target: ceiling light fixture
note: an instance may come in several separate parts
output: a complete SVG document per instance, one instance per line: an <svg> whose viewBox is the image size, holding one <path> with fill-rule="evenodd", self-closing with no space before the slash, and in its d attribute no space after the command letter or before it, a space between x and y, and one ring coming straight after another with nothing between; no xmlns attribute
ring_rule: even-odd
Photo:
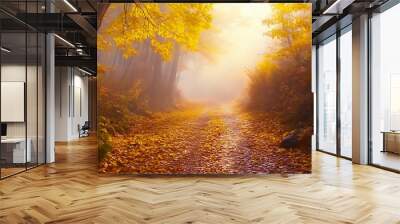
<svg viewBox="0 0 400 224"><path fill-rule="evenodd" d="M93 74L85 70L78 67L78 71L79 70L84 73L90 76L94 75Z"/></svg>
<svg viewBox="0 0 400 224"><path fill-rule="evenodd" d="M337 6L340 1L341 0L337 0L332 4L325 10L324 11L322 14L330 14L332 10L337 8Z"/></svg>
<svg viewBox="0 0 400 224"><path fill-rule="evenodd" d="M60 36L56 34L53 35L58 38L58 39L62 41L69 46L73 48L75 48L75 45L74 45L70 42Z"/></svg>
<svg viewBox="0 0 400 224"><path fill-rule="evenodd" d="M336 14L342 14L344 9L346 8L354 2L356 0L337 0L332 4L322 13L323 15Z"/></svg>
<svg viewBox="0 0 400 224"><path fill-rule="evenodd" d="M77 48L76 51L78 55L84 55L84 53L83 49L79 48Z"/></svg>
<svg viewBox="0 0 400 224"><path fill-rule="evenodd" d="M78 10L67 0L63 0L65 4L69 6L74 12L78 12Z"/></svg>
<svg viewBox="0 0 400 224"><path fill-rule="evenodd" d="M0 48L2 52L3 51L7 53L10 53L12 51L6 48L2 47Z"/></svg>

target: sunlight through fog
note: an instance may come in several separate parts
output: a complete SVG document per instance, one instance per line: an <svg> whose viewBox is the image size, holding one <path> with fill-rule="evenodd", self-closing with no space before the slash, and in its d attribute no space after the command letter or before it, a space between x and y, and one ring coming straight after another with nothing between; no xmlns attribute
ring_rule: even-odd
<svg viewBox="0 0 400 224"><path fill-rule="evenodd" d="M214 56L215 60L210 59L201 54L188 54L182 62L184 66L178 75L179 79L178 87L184 97L190 100L213 103L225 103L234 100L243 95L243 91L248 80L247 74L247 70L253 68L261 58L270 41L265 35L266 26L261 23L268 15L270 11L270 4L215 4L213 11L213 30L205 33L207 39L217 40L218 43L216 52Z"/></svg>

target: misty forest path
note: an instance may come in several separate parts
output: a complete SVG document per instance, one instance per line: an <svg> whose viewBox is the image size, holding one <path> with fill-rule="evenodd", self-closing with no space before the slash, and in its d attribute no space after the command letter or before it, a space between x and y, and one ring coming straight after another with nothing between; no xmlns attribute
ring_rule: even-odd
<svg viewBox="0 0 400 224"><path fill-rule="evenodd" d="M280 123L264 114L253 114L240 112L228 106L224 107L205 107L180 111L161 113L150 118L135 119L130 136L113 137L113 149L100 165L100 172L152 174L234 174L259 173L306 172L310 167L310 154L298 149L284 149L277 147L284 131Z"/></svg>
<svg viewBox="0 0 400 224"><path fill-rule="evenodd" d="M240 134L239 126L241 121L234 112L225 109L207 109L201 114L194 124L194 131L193 136L187 136L193 140L187 142L187 149L183 152L187 153L178 161L174 165L183 167L182 173L194 174L197 173L241 173L249 169L245 165L249 163L247 157L251 150L241 145L241 141L245 137ZM239 164L245 160L246 164ZM241 157L245 157L243 161Z"/></svg>

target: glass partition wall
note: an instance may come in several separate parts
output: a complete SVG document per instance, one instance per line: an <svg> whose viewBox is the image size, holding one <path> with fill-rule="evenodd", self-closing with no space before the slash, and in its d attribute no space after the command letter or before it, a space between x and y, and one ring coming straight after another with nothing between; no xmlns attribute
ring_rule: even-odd
<svg viewBox="0 0 400 224"><path fill-rule="evenodd" d="M400 51L400 44L399 46L400 34L398 31L398 21L400 21L400 3L381 13L374 14L371 19L371 55L370 100L370 138L371 142L370 155L370 163L382 167L398 171L400 171L400 65L398 55Z"/></svg>
<svg viewBox="0 0 400 224"><path fill-rule="evenodd" d="M336 36L332 36L323 42L318 46L317 58L318 68L318 137L318 149L324 151L335 154L337 149L336 142L337 138L336 135L337 131L336 116L336 83L337 79L336 68Z"/></svg>
<svg viewBox="0 0 400 224"><path fill-rule="evenodd" d="M0 45L1 49L0 64L1 68L0 79L1 83L0 88L1 95L0 100L1 104L0 108L1 112L0 118L1 122L0 166L0 178L2 179L15 174L45 163L45 56L45 36L44 34L25 24L17 21L6 13L0 12ZM20 1L17 6L25 12L34 12L39 9L39 1L32 2ZM4 24L2 21L8 21ZM10 27L10 22L13 23Z"/></svg>
<svg viewBox="0 0 400 224"><path fill-rule="evenodd" d="M352 38L351 25L341 31L340 42L339 56L340 72L340 86L339 90L340 98L340 105L339 109L340 113L340 155L348 158L352 158Z"/></svg>
<svg viewBox="0 0 400 224"><path fill-rule="evenodd" d="M352 38L351 25L350 25L318 44L316 57L317 69L317 150L340 156L349 159L352 157L352 74Z"/></svg>
<svg viewBox="0 0 400 224"><path fill-rule="evenodd" d="M26 108L25 104L26 84L26 55L26 32L4 33L1 34L1 45L2 49L1 64L1 109L1 142L0 146L2 167L1 165L1 178L26 170L26 161L30 163L30 151L25 149L29 146L26 140Z"/></svg>

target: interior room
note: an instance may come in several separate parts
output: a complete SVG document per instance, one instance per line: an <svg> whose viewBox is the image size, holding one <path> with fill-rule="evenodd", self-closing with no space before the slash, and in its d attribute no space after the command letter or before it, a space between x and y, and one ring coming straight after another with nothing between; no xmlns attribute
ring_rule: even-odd
<svg viewBox="0 0 400 224"><path fill-rule="evenodd" d="M56 85L55 102L56 107L55 111L56 115L55 129L56 127L55 140L57 142L66 142L76 140L82 137L85 137L86 134L80 132L82 126L89 123L88 116L88 88L89 76L86 71L79 68L71 67L56 67L54 71L58 74L55 81Z"/></svg>
<svg viewBox="0 0 400 224"><path fill-rule="evenodd" d="M6 32L2 32L1 37L2 50L1 55L1 128L2 134L1 155L1 177L4 178L37 166L45 163L45 116L44 112L45 108L45 76L43 68L45 64L45 35L32 28L25 28L27 29ZM6 19L8 15L2 14L2 18Z"/></svg>
<svg viewBox="0 0 400 224"><path fill-rule="evenodd" d="M400 66L397 55L400 50L400 2L396 0L341 0L243 1L239 3L212 1L185 4L119 0L0 0L0 117L1 133L0 156L0 223L365 223L400 223L400 75ZM250 95L258 100L256 104L238 104L249 101Z"/></svg>

